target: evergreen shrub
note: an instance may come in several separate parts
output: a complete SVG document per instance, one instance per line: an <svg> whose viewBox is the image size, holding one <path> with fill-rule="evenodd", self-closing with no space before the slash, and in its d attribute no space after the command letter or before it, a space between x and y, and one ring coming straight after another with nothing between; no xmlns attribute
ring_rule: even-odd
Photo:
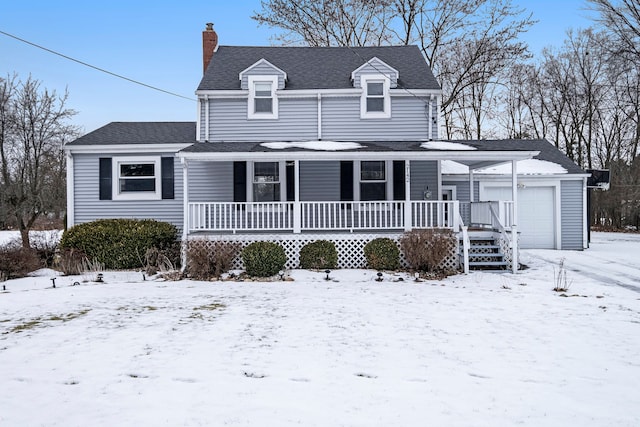
<svg viewBox="0 0 640 427"><path fill-rule="evenodd" d="M377 270L397 270L400 265L399 259L400 253L396 244L391 238L377 238L364 245L364 252L368 267Z"/></svg>
<svg viewBox="0 0 640 427"><path fill-rule="evenodd" d="M60 242L60 249L75 249L84 252L91 261L102 263L106 269L128 269L142 267L147 249L154 248L172 253L176 253L178 231L176 227L170 223L147 219L142 220L130 219L103 219L73 226L65 231Z"/></svg>
<svg viewBox="0 0 640 427"><path fill-rule="evenodd" d="M283 269L287 259L284 249L278 244L271 242L255 242L250 244L243 249L241 254L246 273L251 276L262 277L268 277L276 274Z"/></svg>
<svg viewBox="0 0 640 427"><path fill-rule="evenodd" d="M337 264L337 252L334 243L326 240L319 240L307 244L300 250L300 267L304 269L335 269Z"/></svg>

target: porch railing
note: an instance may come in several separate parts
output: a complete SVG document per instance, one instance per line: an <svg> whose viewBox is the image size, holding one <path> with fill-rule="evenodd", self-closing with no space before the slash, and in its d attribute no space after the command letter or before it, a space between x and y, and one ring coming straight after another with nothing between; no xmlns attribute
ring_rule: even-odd
<svg viewBox="0 0 640 427"><path fill-rule="evenodd" d="M293 229L293 202L254 202L247 203L225 202L194 202L189 204L188 218L189 222L189 231L230 231L234 232L240 230L246 231L257 230L273 231Z"/></svg>
<svg viewBox="0 0 640 427"><path fill-rule="evenodd" d="M316 202L269 202L258 203L248 202L192 202L188 204L188 232L207 231L214 232L263 231L314 231L335 230L339 231L372 230L405 230L415 228L445 228L458 229L459 206L457 201L411 201L407 212L406 201L374 201L342 202L320 201Z"/></svg>
<svg viewBox="0 0 640 427"><path fill-rule="evenodd" d="M470 216L469 223L473 226L485 226L497 230L501 227L509 228L514 224L513 207L513 201L487 201L485 202L473 202L469 203Z"/></svg>

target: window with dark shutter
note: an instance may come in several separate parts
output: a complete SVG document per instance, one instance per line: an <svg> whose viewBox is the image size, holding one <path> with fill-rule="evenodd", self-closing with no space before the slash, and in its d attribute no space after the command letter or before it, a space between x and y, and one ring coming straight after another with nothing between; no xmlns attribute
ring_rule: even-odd
<svg viewBox="0 0 640 427"><path fill-rule="evenodd" d="M393 163L393 199L397 201L400 200L405 200L406 189L405 186L405 161L401 160L394 160Z"/></svg>
<svg viewBox="0 0 640 427"><path fill-rule="evenodd" d="M246 193L246 176L247 166L246 162L243 161L233 162L233 173L234 179L233 184L234 202L247 202Z"/></svg>
<svg viewBox="0 0 640 427"><path fill-rule="evenodd" d="M162 195L162 199L174 199L174 158L170 157L161 157L161 177Z"/></svg>
<svg viewBox="0 0 640 427"><path fill-rule="evenodd" d="M99 158L99 200L112 200L112 158Z"/></svg>
<svg viewBox="0 0 640 427"><path fill-rule="evenodd" d="M353 161L340 161L340 201L353 201L354 199L353 182L354 178L353 173Z"/></svg>

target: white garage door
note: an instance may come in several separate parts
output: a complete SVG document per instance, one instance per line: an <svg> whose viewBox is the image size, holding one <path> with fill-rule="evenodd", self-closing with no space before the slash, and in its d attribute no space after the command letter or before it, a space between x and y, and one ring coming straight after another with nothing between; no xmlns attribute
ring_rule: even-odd
<svg viewBox="0 0 640 427"><path fill-rule="evenodd" d="M554 187L526 187L518 190L518 229L520 236L520 248L538 248L551 249L555 248L555 206ZM511 187L485 187L483 196L484 200L511 200Z"/></svg>

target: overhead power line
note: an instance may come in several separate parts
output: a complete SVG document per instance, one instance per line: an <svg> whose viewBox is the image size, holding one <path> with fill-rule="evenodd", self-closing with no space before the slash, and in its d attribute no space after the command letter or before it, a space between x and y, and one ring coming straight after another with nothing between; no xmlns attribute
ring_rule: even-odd
<svg viewBox="0 0 640 427"><path fill-rule="evenodd" d="M4 35L24 43L35 47L66 59L96 70L107 74L127 81L141 86L167 94L192 101L196 101L196 99L175 93L138 81L116 73L107 70L90 64L53 50L40 45L21 38L7 32L0 30L0 34Z"/></svg>

